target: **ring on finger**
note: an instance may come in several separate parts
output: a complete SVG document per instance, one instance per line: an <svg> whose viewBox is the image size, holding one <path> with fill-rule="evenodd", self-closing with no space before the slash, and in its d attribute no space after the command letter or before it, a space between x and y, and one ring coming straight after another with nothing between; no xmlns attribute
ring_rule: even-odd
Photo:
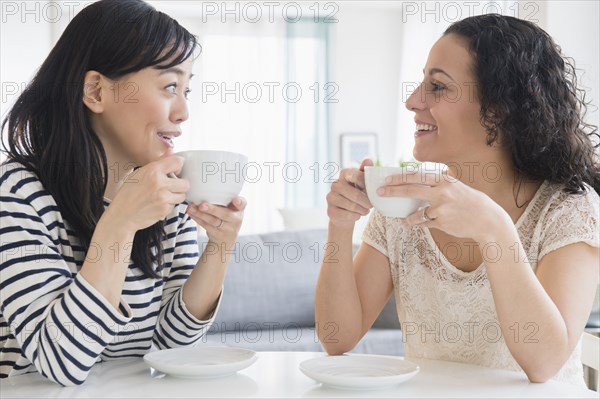
<svg viewBox="0 0 600 399"><path fill-rule="evenodd" d="M427 214L427 210L429 207L430 206L426 206L422 209L421 220L424 222L432 221L436 219L435 217L431 217Z"/></svg>

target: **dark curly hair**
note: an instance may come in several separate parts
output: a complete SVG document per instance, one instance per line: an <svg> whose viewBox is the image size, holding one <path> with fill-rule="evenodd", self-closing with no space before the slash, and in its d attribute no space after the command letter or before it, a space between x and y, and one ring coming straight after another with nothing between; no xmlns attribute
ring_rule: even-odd
<svg viewBox="0 0 600 399"><path fill-rule="evenodd" d="M600 166L592 136L599 137L596 126L588 124L583 119L587 110L584 90L578 88L574 62L562 56L560 48L548 34L533 23L512 17L495 14L468 17L451 25L444 33L460 35L469 41L469 50L474 59L473 72L478 83L477 92L481 106L480 117L481 122L488 132L487 143L491 145L496 142L510 152L517 174L523 178L541 181L546 180L564 185L566 192L581 193L585 191L585 182L600 194Z"/></svg>

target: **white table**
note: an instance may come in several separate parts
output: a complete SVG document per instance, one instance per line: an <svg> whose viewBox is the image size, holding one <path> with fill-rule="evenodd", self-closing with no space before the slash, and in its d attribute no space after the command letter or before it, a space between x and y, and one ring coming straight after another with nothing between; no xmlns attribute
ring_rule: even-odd
<svg viewBox="0 0 600 399"><path fill-rule="evenodd" d="M110 398L239 397L423 397L504 397L538 397L542 398L561 397L599 397L596 392L553 381L540 384L530 383L522 373L480 367L461 363L416 359L410 359L419 365L421 370L414 378L398 385L392 389L363 391L342 390L325 387L307 377L298 369L300 361L325 355L321 353L301 352L260 352L257 361L248 368L230 376L212 379L186 379L167 376L160 378L141 359L119 360L95 365L85 383L78 387L61 387L44 379L40 374L32 373L0 380L0 398Z"/></svg>

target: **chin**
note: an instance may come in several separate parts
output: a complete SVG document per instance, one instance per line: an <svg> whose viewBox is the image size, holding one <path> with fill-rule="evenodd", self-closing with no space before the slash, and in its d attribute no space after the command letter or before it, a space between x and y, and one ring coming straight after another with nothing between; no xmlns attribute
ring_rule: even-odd
<svg viewBox="0 0 600 399"><path fill-rule="evenodd" d="M160 157L161 159L167 157L174 155L175 153L174 149L169 149L163 153Z"/></svg>
<svg viewBox="0 0 600 399"><path fill-rule="evenodd" d="M415 147L413 150L413 157L416 161L421 162L441 163L445 163L445 160L443 158L436 154L426 150L424 151L420 151Z"/></svg>
<svg viewBox="0 0 600 399"><path fill-rule="evenodd" d="M132 163L135 164L135 167L142 167L154 161L156 161L161 158L158 156L144 156L133 160Z"/></svg>
<svg viewBox="0 0 600 399"><path fill-rule="evenodd" d="M144 164L142 165L145 165L152 162L158 161L164 158L166 158L174 154L175 153L171 150L166 150L168 151L157 151L156 153L150 154L144 159Z"/></svg>
<svg viewBox="0 0 600 399"><path fill-rule="evenodd" d="M430 159L432 158L426 155L428 154L422 154L424 153L420 152L415 148L414 150L413 148L413 157L416 161L421 162L434 162Z"/></svg>

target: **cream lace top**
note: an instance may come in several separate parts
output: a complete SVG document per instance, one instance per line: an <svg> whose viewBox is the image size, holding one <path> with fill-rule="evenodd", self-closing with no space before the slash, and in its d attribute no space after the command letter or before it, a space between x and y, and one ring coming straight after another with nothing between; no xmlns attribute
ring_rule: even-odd
<svg viewBox="0 0 600 399"><path fill-rule="evenodd" d="M501 333L489 282L484 263L473 272L464 272L454 267L438 248L427 228L416 227L410 228L403 227L396 218L385 217L375 210L363 234L363 241L387 256L390 263L398 315L403 333L406 356L437 359L469 363L495 368L522 370L511 354ZM559 186L544 181L516 224L524 248L531 266L535 272L539 260L549 252L572 243L583 242L599 247L599 198L596 192L588 187L587 194L575 195L564 193ZM580 385L584 384L581 360L581 340L566 363L554 379ZM524 325L514 329L515 339L534 340L538 332L535 325Z"/></svg>

